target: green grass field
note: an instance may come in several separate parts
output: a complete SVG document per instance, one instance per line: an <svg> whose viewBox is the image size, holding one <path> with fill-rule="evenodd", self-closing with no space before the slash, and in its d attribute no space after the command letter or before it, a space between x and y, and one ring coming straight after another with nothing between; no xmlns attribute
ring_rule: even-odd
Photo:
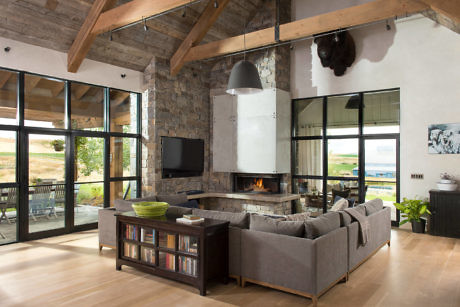
<svg viewBox="0 0 460 307"><path fill-rule="evenodd" d="M29 156L34 157L48 158L59 159L63 159L65 158L65 154L63 153L30 153ZM0 157L15 157L16 155L16 153L8 152L0 152Z"/></svg>

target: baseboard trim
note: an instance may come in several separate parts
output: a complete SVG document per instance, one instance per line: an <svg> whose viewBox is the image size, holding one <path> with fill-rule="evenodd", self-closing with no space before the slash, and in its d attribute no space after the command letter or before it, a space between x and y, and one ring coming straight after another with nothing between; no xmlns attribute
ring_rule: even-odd
<svg viewBox="0 0 460 307"><path fill-rule="evenodd" d="M390 239L382 244L369 255L365 258L362 260L356 265L351 269L350 268L349 273L351 273L355 270L361 265L377 253L384 245L388 245L390 247L391 244Z"/></svg>

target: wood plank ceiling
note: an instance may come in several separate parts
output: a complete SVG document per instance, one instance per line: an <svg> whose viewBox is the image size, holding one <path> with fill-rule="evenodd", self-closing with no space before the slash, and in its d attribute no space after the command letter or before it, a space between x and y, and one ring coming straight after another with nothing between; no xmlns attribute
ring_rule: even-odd
<svg viewBox="0 0 460 307"><path fill-rule="evenodd" d="M86 58L139 71L143 71L150 62L153 56L170 59L192 28L209 2L205 0L187 8L185 17L183 17L183 9L154 19L147 22L150 31L144 31L142 23L111 34L114 40L110 41L108 33L97 36ZM87 0L0 0L0 36L30 44L65 52L67 52L81 27L94 1ZM242 34L245 21L250 20L257 10L263 4L264 0L231 0L225 9L203 39L201 43L207 43ZM116 6L128 2L128 0L119 0Z"/></svg>

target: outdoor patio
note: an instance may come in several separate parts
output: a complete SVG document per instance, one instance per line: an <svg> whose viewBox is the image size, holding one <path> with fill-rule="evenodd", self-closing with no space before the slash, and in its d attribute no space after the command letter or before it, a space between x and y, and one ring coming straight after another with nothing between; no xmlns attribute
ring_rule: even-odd
<svg viewBox="0 0 460 307"><path fill-rule="evenodd" d="M35 216L35 221L31 215L29 218L29 228L31 232L38 232L53 229L64 228L64 209L57 206L56 211L57 217L53 215L50 216L46 215ZM4 219L0 221L0 244L3 244L16 241L16 211L5 212L10 222ZM101 208L87 205L82 205L75 208L75 225L82 225L97 222L98 218L98 210Z"/></svg>

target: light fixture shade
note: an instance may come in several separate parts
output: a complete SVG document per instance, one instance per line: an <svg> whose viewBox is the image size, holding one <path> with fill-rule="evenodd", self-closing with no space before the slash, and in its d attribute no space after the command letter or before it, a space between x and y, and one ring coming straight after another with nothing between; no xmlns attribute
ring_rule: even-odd
<svg viewBox="0 0 460 307"><path fill-rule="evenodd" d="M361 99L359 95L354 95L350 97L345 107L345 109L359 109L361 104ZM364 109L364 104L363 107Z"/></svg>
<svg viewBox="0 0 460 307"><path fill-rule="evenodd" d="M254 64L250 62L245 60L241 60L234 65L231 72L228 84L227 91L228 94L237 95L253 94L262 91L262 86L259 75L258 71Z"/></svg>

